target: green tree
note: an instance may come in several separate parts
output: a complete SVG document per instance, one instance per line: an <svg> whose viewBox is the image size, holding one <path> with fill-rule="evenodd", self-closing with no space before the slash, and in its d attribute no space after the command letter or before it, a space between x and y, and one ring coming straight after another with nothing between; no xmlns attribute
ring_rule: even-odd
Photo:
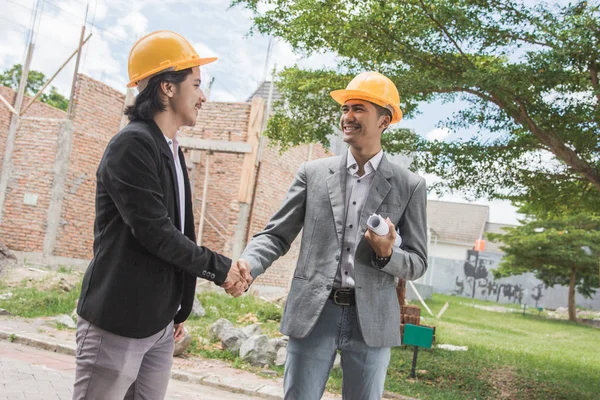
<svg viewBox="0 0 600 400"><path fill-rule="evenodd" d="M464 100L469 105L442 124L452 129L477 128L479 133L470 139L447 142L431 141L404 129L391 130L383 137L386 151L411 153L414 158L412 168L435 174L441 178L436 187L437 191L460 190L472 197L505 198L524 201L539 199L558 205L577 194L584 193L578 201L589 207L600 205L600 87L598 73L600 65L600 14L598 1L582 1L566 4L539 2L532 6L518 0L301 0L234 0L232 4L245 6L254 13L254 31L272 35L288 42L299 54L333 52L341 59L337 70L303 70L297 67L287 68L276 79L284 99L268 124L267 135L284 147L315 141L328 145L327 137L337 124L339 106L329 98L329 90L343 88L358 71L376 70L390 77L400 90L405 116L410 117L418 113L418 106L424 102ZM559 197L555 197L556 188L561 188Z"/></svg>
<svg viewBox="0 0 600 400"><path fill-rule="evenodd" d="M0 86L8 87L17 90L19 85L22 73L22 64L15 64L14 66L0 74ZM56 108L66 111L68 107L68 99L59 93L56 87L51 86L49 92L50 93L44 93L39 97L40 101L48 104ZM38 71L30 70L28 77L25 94L29 96L34 96L43 87L47 80L44 74Z"/></svg>
<svg viewBox="0 0 600 400"><path fill-rule="evenodd" d="M575 289L586 297L591 297L600 286L600 216L585 214L568 215L564 214L558 217L546 216L530 216L526 223L521 226L505 229L505 234L487 234L490 240L504 243L501 247L505 254L499 268L493 271L495 279L499 278L531 272L547 286L561 285L568 286L568 300L569 320L576 321ZM528 212L528 207L523 207L520 212Z"/></svg>

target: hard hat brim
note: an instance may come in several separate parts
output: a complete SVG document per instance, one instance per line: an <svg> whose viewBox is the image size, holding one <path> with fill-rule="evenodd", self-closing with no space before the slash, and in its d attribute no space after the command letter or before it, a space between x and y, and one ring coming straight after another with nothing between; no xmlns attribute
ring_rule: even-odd
<svg viewBox="0 0 600 400"><path fill-rule="evenodd" d="M156 74L167 69L172 68L176 71L182 70L193 67L206 65L215 61L219 58L216 57L209 57L205 58L195 58L177 63L170 64L166 64L160 67L150 71L135 78L135 80L130 81L127 85L128 88L132 88L137 86L138 82L148 77Z"/></svg>
<svg viewBox="0 0 600 400"><path fill-rule="evenodd" d="M390 106L394 111L392 117L391 123L393 124L399 122L402 118L403 115L399 105L386 103L385 99L374 96L368 92L361 90L351 90L343 89L341 90L337 90L330 92L331 97L337 102L341 105L344 105L346 101L353 99L359 100L363 100L371 102L376 104L384 108Z"/></svg>

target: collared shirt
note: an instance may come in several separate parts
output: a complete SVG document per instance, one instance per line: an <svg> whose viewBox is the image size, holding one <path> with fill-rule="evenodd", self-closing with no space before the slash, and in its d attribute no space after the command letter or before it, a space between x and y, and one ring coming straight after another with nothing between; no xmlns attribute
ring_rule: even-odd
<svg viewBox="0 0 600 400"><path fill-rule="evenodd" d="M182 233L184 232L185 224L185 187L183 173L179 156L178 145L176 140L177 136L175 136L175 141L165 136L165 138L173 154L177 178L178 191L179 195L179 206L180 218L181 226L179 227Z"/></svg>
<svg viewBox="0 0 600 400"><path fill-rule="evenodd" d="M356 248L361 238L358 238L360 217L362 212L376 172L383 157L383 151L381 150L364 165L364 175L358 176L358 165L350 150L348 150L347 157L347 163L345 224L343 240L342 241L342 255L334 283L334 287L339 288L354 288L355 284L354 277L354 264Z"/></svg>

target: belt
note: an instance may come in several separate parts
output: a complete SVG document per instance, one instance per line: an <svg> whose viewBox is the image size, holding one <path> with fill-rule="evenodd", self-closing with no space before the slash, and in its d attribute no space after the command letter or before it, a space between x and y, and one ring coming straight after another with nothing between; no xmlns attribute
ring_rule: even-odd
<svg viewBox="0 0 600 400"><path fill-rule="evenodd" d="M336 305L345 306L355 305L355 291L352 289L334 289L330 292L329 299L333 300Z"/></svg>

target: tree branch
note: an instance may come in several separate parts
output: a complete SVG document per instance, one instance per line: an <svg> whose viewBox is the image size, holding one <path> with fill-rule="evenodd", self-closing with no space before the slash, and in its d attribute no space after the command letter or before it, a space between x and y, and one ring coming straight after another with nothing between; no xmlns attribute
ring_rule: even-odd
<svg viewBox="0 0 600 400"><path fill-rule="evenodd" d="M444 63L434 63L426 59L420 57L413 53L411 56L418 60L424 64L428 65L433 68L441 71L448 72L462 73L462 71L455 69L447 68L443 67L450 64ZM401 44L411 49L413 48L406 42L402 41L394 36L392 33L378 25L374 26L381 32L389 37L393 41L399 44Z"/></svg>
<svg viewBox="0 0 600 400"><path fill-rule="evenodd" d="M490 0L491 4L489 5L495 5L499 10L503 10L513 12L516 16L521 18L529 23L537 29L547 34L556 40L560 42L560 38L554 33L549 30L547 24L541 23L531 18L525 13L511 5L501 1L495 0Z"/></svg>
<svg viewBox="0 0 600 400"><path fill-rule="evenodd" d="M549 134L541 130L529 115L526 108L521 99L517 98L516 101L518 105L519 114L516 121L528 127L535 137L543 143L546 144L557 157L571 167L574 171L579 173L585 177L596 186L597 189L600 190L600 176L596 170L583 160L579 156L575 151L567 147L564 142Z"/></svg>
<svg viewBox="0 0 600 400"><path fill-rule="evenodd" d="M419 0L420 5L427 17L431 19L448 39L449 39L457 50L461 55L471 66L475 68L474 64L466 54L464 53L459 45L445 27L445 26L438 21L433 15L429 13L423 1Z"/></svg>
<svg viewBox="0 0 600 400"><path fill-rule="evenodd" d="M600 87L598 75L598 65L594 62L592 62L589 67L589 70L593 89L594 89L595 94L598 101L598 105L600 105Z"/></svg>

